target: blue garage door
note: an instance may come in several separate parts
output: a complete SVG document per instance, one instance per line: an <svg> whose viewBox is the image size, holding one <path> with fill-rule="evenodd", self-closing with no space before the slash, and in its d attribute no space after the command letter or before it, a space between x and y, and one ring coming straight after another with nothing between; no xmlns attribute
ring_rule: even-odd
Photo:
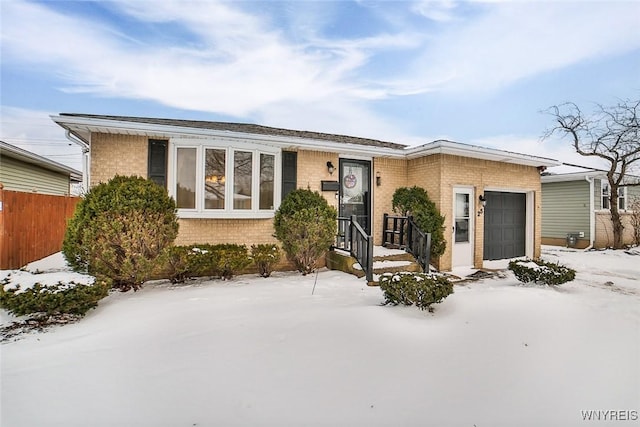
<svg viewBox="0 0 640 427"><path fill-rule="evenodd" d="M494 192L485 192L486 199L484 233L484 260L494 260L521 257L525 255L526 245L526 194L522 193Z"/></svg>

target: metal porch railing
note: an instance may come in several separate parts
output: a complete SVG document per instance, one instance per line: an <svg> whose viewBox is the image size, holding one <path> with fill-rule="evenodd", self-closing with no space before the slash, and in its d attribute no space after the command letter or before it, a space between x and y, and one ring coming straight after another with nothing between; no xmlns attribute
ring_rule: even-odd
<svg viewBox="0 0 640 427"><path fill-rule="evenodd" d="M357 221L356 216L352 215L350 218L342 217L338 217L338 233L334 247L340 249L347 251L356 259L361 266L365 274L367 281L373 281L373 241L372 236L367 234L362 227Z"/></svg>
<svg viewBox="0 0 640 427"><path fill-rule="evenodd" d="M424 272L429 272L431 245L431 234L423 231L416 224L411 216L397 216L384 214L383 219L383 246L403 249L412 254L422 268Z"/></svg>

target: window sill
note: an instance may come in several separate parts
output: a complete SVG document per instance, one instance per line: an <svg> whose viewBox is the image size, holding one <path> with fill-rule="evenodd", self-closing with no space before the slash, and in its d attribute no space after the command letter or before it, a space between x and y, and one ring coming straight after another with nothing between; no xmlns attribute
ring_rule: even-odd
<svg viewBox="0 0 640 427"><path fill-rule="evenodd" d="M177 212L178 218L183 219L270 219L274 217L276 211L248 211L244 212L240 211L226 212L200 212L188 210L181 210L180 208Z"/></svg>

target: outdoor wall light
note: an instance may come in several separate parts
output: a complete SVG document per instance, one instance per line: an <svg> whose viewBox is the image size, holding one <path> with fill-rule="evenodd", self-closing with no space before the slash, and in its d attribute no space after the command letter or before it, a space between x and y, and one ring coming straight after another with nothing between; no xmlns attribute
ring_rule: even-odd
<svg viewBox="0 0 640 427"><path fill-rule="evenodd" d="M327 165L328 172L332 175L335 170L335 168L332 162L331 161L327 161L326 165Z"/></svg>
<svg viewBox="0 0 640 427"><path fill-rule="evenodd" d="M479 195L479 198L480 208L477 213L478 218L479 217L484 213L484 209L486 205L487 202L485 197L483 196L485 195Z"/></svg>
<svg viewBox="0 0 640 427"><path fill-rule="evenodd" d="M377 171L376 174L376 186L381 186L381 176L379 171Z"/></svg>

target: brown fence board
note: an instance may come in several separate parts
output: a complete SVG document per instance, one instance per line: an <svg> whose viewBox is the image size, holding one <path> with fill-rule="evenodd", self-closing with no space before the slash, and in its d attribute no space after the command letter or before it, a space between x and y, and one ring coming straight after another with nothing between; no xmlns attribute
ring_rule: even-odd
<svg viewBox="0 0 640 427"><path fill-rule="evenodd" d="M2 206L0 213L0 269L13 269L20 268L29 263L57 252L61 250L67 221L73 214L80 198L76 197L50 195L12 191L0 190L0 199Z"/></svg>

